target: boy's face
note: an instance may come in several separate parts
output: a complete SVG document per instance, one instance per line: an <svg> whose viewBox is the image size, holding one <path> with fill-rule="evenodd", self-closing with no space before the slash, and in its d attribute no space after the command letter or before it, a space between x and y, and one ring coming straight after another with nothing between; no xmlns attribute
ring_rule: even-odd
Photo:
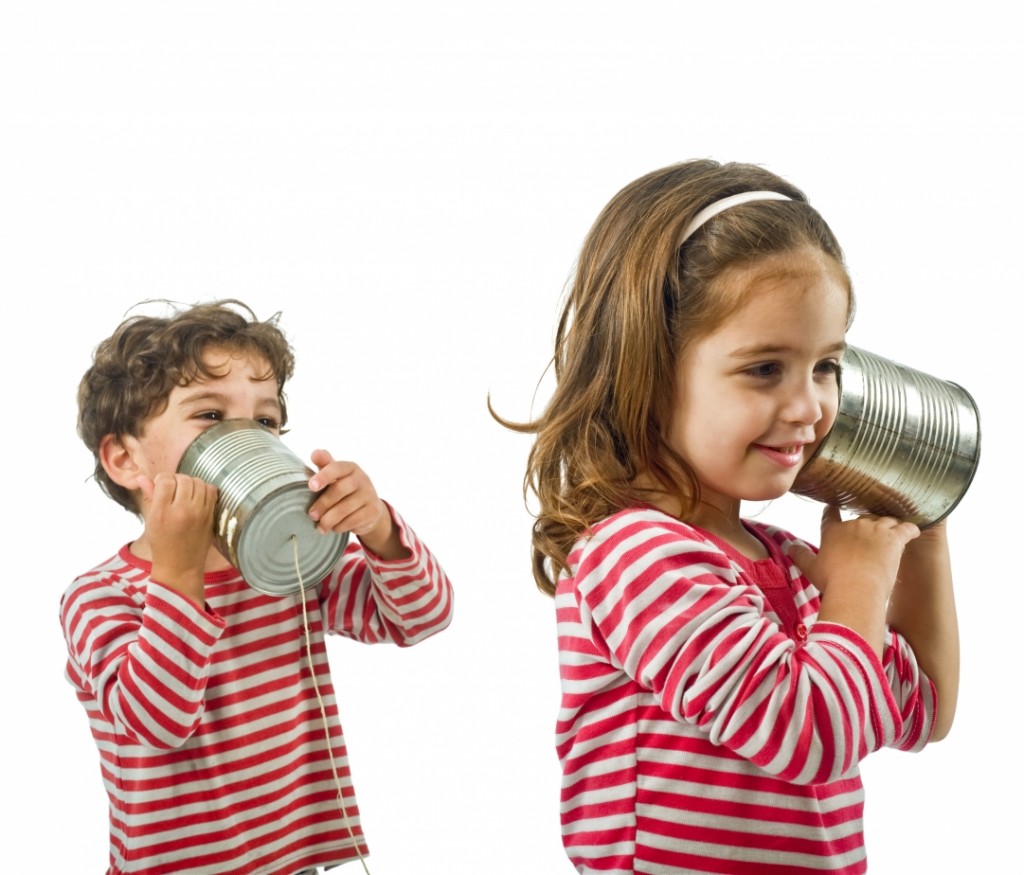
<svg viewBox="0 0 1024 875"><path fill-rule="evenodd" d="M124 436L122 442L138 469L138 473L152 479L159 473L174 473L186 449L195 438L209 427L225 419L244 418L257 420L276 434L280 431L281 408L275 379L265 358L218 347L212 347L203 353L203 363L217 376L207 379L198 379L172 390L162 411L147 420L139 437Z"/></svg>

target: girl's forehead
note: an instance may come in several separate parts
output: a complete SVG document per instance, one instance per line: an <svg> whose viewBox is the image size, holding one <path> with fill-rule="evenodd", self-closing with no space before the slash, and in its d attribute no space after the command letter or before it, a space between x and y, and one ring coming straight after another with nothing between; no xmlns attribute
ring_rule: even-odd
<svg viewBox="0 0 1024 875"><path fill-rule="evenodd" d="M844 266L829 255L818 249L809 246L796 250L766 255L747 263L730 266L723 271L714 284L713 293L724 297L728 309L724 317L749 303L755 296L767 293L783 284L803 284L811 291L822 278L838 285L845 291L848 303L848 315L852 313L853 299L851 282Z"/></svg>
<svg viewBox="0 0 1024 875"><path fill-rule="evenodd" d="M849 323L852 302L849 283L844 270L827 257L794 258L787 255L780 258L766 258L746 267L733 268L710 293L720 296L715 306L715 317L705 330L696 332L682 342L680 356L685 359L696 349L740 349L799 346L813 334L815 346L842 346Z"/></svg>

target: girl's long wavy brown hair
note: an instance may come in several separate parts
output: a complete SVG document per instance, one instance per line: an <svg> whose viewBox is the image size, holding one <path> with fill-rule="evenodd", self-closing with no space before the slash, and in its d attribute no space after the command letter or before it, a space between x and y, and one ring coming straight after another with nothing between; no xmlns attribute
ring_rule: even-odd
<svg viewBox="0 0 1024 875"><path fill-rule="evenodd" d="M523 492L534 491L540 503L533 528L533 572L538 588L553 596L558 576L568 570L567 557L575 542L595 523L620 510L649 500L652 490L676 498L687 516L699 500L699 487L690 466L664 440L670 422L676 364L688 345L713 330L737 302L715 292L716 283L729 267L748 266L764 256L812 246L829 255L847 276L841 249L831 230L797 187L756 165L695 160L656 170L625 186L603 209L584 241L557 328L553 360L557 386L543 413L531 422L517 423L493 415L509 429L537 435L528 459ZM725 197L754 189L785 193L791 201L756 201L732 207L708 221L680 249L679 240L689 221L703 208Z"/></svg>

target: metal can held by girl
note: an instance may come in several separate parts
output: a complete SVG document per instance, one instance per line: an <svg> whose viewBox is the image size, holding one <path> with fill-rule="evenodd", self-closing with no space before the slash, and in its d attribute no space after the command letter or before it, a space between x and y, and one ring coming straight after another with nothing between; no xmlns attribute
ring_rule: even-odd
<svg viewBox="0 0 1024 875"><path fill-rule="evenodd" d="M856 512L892 516L925 528L944 518L955 508L972 482L980 456L980 416L975 402L966 389L855 347L848 347L843 359L838 411L835 423L816 452L801 471L791 491Z"/></svg>

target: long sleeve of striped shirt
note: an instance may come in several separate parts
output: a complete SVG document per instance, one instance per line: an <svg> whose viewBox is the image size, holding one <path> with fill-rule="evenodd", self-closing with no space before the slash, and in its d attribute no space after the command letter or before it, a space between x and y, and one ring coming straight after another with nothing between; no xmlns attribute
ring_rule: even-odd
<svg viewBox="0 0 1024 875"><path fill-rule="evenodd" d="M412 645L445 628L451 619L451 585L436 559L398 515L393 513L410 558L386 562L365 552L353 539L335 570L319 585L294 596L266 596L249 587L234 568L206 574L204 608L149 578L151 564L132 555L127 547L73 583L62 599L61 614L68 650L66 674L85 710L100 756L101 770L110 805L110 875L220 875L291 875L306 868L339 863L366 852L324 642L325 632L335 632L360 641ZM342 814L316 691L324 699L328 734L345 801ZM307 620L314 675L306 661L304 616Z"/></svg>
<svg viewBox="0 0 1024 875"><path fill-rule="evenodd" d="M813 871L863 872L865 867L861 818L863 797L857 765L865 755L886 745L914 751L926 745L934 715L934 687L919 671L907 642L891 631L882 661L859 635L842 625L816 622L819 594L784 554L792 536L764 525L747 524L769 549L770 559L751 561L711 535L649 508L620 512L594 528L569 557L572 575L560 581L556 596L563 695L556 740L563 769L562 815L564 843L579 871L770 873Z"/></svg>
<svg viewBox="0 0 1024 875"><path fill-rule="evenodd" d="M322 609L327 627L332 631L365 643L391 642L403 646L410 646L441 630L450 623L452 603L451 587L437 561L395 510L391 509L403 545L410 554L409 558L385 562L362 548L348 550L339 566L328 579L322 599ZM381 581L381 585L373 585L374 579Z"/></svg>

